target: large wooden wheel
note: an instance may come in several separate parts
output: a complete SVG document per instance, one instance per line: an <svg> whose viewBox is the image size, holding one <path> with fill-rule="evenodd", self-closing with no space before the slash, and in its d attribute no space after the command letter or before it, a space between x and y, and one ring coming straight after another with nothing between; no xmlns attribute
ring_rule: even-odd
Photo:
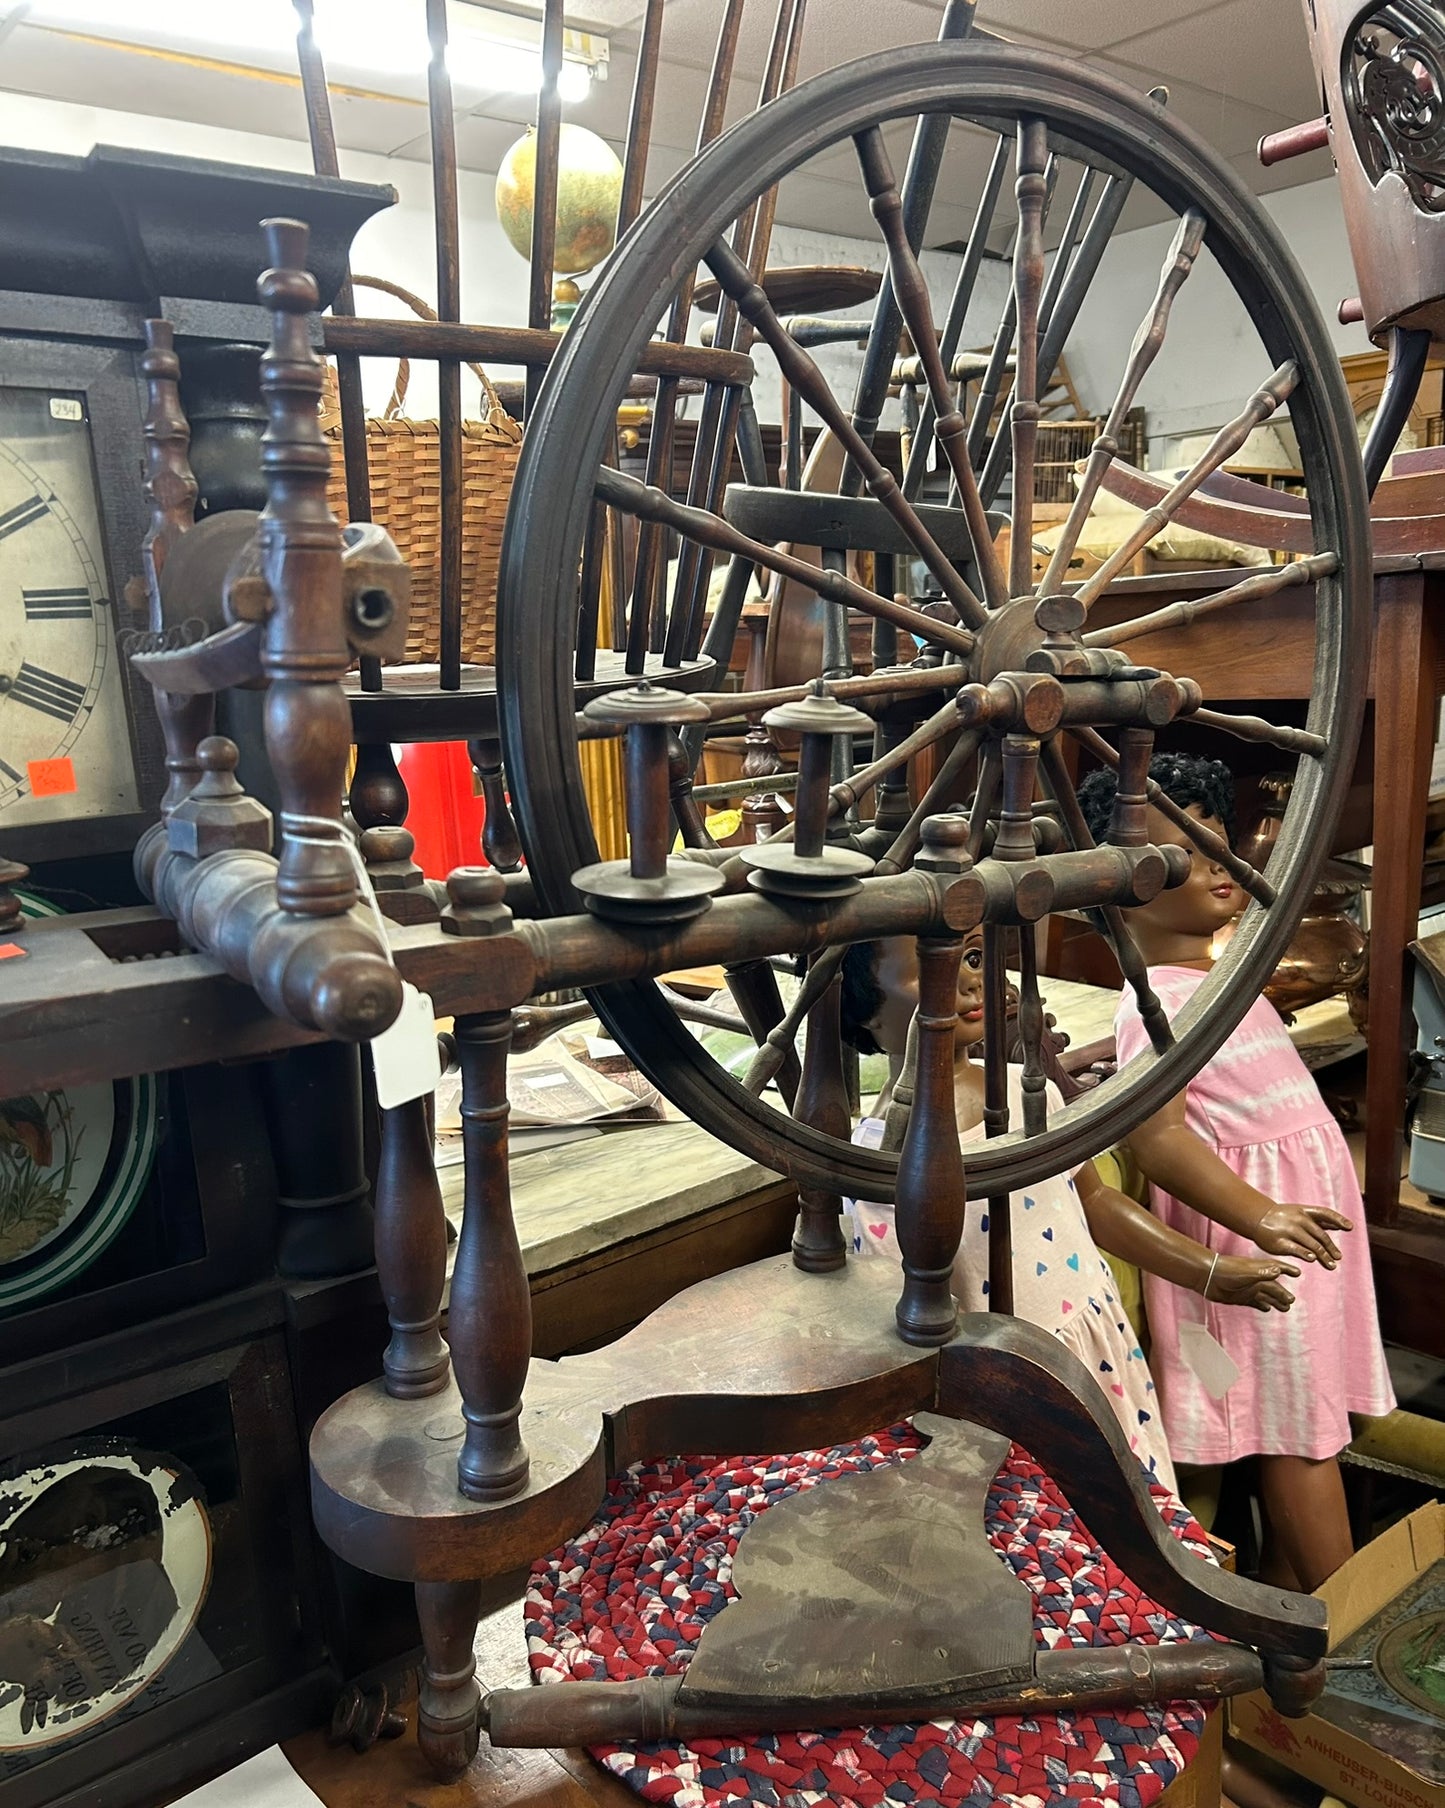
<svg viewBox="0 0 1445 1808"><path fill-rule="evenodd" d="M1273 969L1307 900L1354 757L1368 661L1371 574L1367 507L1353 425L1337 360L1300 272L1272 222L1222 161L1151 99L1042 53L975 42L914 47L831 70L742 121L677 176L628 235L577 314L529 423L502 556L500 663L505 753L530 872L545 911L578 910L573 874L598 860L578 759L576 619L588 620L586 544L604 506L637 516L643 536L675 532L683 543L664 664L682 665L699 654L702 587L713 558L796 576L776 542L824 545L820 593L837 606L910 631L924 648L919 666L845 686L849 704L884 717L872 759L834 792L841 829L849 796L898 773L909 750L937 742L943 758L928 795L899 824L884 857L895 872L914 855L922 816L969 796L970 852L1033 858L1027 815L1035 800L1052 811L1063 846L1088 844L1064 757L1070 738L1138 775L1156 730L1183 714L1298 756L1298 774L1267 870L1231 869L1253 899L1224 955L1171 1030L1154 1002L1123 911L1110 905L1098 915L1151 1026L1154 1050L1047 1120L1040 1095L1029 1122L969 1153L969 1195L999 1194L1107 1147L1183 1086L1229 1035ZM1280 404L1287 404L1305 472L1314 553L1306 562L1253 569L1203 603L1169 609L1170 625L1207 613L1212 633L1288 584L1313 584L1315 681L1305 730L1199 710L1197 686L1129 663L1124 627L1089 631L1088 609L1124 565ZM843 442L861 479L845 503L752 487L723 491L724 458L685 507L604 463L616 409L643 345L703 261L752 332L773 348L793 390ZM933 436L948 474L948 501L921 507L922 455L897 484L871 454L878 392L845 406L774 313L734 248L760 195L817 157L835 173L850 141L887 250L890 278L878 305L890 363L903 317L926 403L914 447ZM969 294L957 295L940 336L914 254L883 127L917 117L921 143L938 116L1012 144L1014 276L989 365L1014 370L1003 426L989 441L992 398L961 415L951 367ZM1089 187L1135 183L1172 209L1178 223L1058 549L1039 583L1031 572L1038 396L1085 298ZM1258 347L1258 391L1114 557L1081 585L1064 582L1070 551L1112 460L1123 420L1157 369L1190 370L1187 297L1191 269L1211 262L1209 307L1232 307ZM891 1198L897 1158L858 1148L751 1092L708 1055L655 984L607 986L594 1001L618 1041L679 1106L714 1133L807 1185ZM842 575L848 545L921 559L939 604L876 595ZM989 1061L1002 1082L1003 941L989 933ZM995 155L963 266L970 284L994 218L1005 160ZM1038 1063L1037 980L1023 935L1020 1020L1026 1069ZM1005 570L985 520L1012 467L1013 534ZM1079 180L1057 252L1045 255L1045 212ZM737 392L712 399L715 421L737 423ZM655 647L662 631L633 621L635 645Z"/></svg>

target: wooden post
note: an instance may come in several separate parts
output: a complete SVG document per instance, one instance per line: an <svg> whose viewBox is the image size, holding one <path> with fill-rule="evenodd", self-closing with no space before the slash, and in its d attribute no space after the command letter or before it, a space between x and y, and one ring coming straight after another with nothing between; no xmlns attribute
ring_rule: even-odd
<svg viewBox="0 0 1445 1808"><path fill-rule="evenodd" d="M1397 1219L1403 1154L1405 1063L1413 1030L1406 947L1415 937L1420 905L1422 855L1442 651L1439 629L1425 592L1438 582L1426 573L1382 577L1376 581L1374 793L1374 877L1372 893L1366 1129L1365 1205L1370 1223L1389 1224Z"/></svg>

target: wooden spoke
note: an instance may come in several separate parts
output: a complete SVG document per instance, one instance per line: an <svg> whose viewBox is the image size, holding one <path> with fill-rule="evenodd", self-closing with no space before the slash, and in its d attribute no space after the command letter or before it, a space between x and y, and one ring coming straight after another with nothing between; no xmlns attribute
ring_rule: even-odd
<svg viewBox="0 0 1445 1808"><path fill-rule="evenodd" d="M900 872L906 867L916 850L923 820L946 807L948 799L977 750L981 736L978 731L969 730L960 735L903 828L887 852L875 863L875 872L881 875Z"/></svg>
<svg viewBox="0 0 1445 1808"><path fill-rule="evenodd" d="M1187 625L1202 617L1242 602L1257 600L1287 588L1313 582L1338 570L1338 556L1331 551L1281 566L1262 566L1226 589L1195 599L1183 599L1140 617L1087 633L1080 638L1085 646L1114 647L1155 632Z"/></svg>
<svg viewBox="0 0 1445 1808"><path fill-rule="evenodd" d="M1155 1052L1163 1055L1174 1044L1173 1034L1160 1001L1149 980L1147 965L1122 911L1116 904L1088 914L1112 947L1124 978L1134 992L1140 1016ZM1042 760L1047 784L1058 806L1063 824L1073 846L1082 851L1096 845L1081 811L1073 783L1056 740L1050 740L1042 747ZM1114 766L1118 766L1118 755L1101 741Z"/></svg>
<svg viewBox="0 0 1445 1808"><path fill-rule="evenodd" d="M987 1138L1005 1135L1009 1129L1007 1007L1008 986L1005 963L1005 933L1001 925L985 924L983 946L985 1040L984 1045L985 1090L984 1123ZM1006 1192L988 1197L989 1281L989 1311L1012 1314L1014 1304L1011 1199Z"/></svg>
<svg viewBox="0 0 1445 1808"><path fill-rule="evenodd" d="M955 689L967 681L968 669L962 665L952 661L943 665L883 673L877 669L872 673L829 682L830 694L857 704L875 698L882 700L934 690ZM809 690L808 683L754 692L696 692L696 700L707 706L714 721L724 721L754 714L790 701L800 700Z"/></svg>
<svg viewBox="0 0 1445 1808"><path fill-rule="evenodd" d="M923 366L935 412L935 434L948 459L958 488L986 601L991 609L1000 607L1007 599L1005 578L988 527L987 520L965 444L966 430L954 401L932 318L932 305L926 282L906 232L903 209L880 129L872 126L854 139L871 207L885 240L893 291Z"/></svg>
<svg viewBox="0 0 1445 1808"><path fill-rule="evenodd" d="M862 797L884 779L958 726L959 718L956 702L952 700L906 737L831 789L830 816L855 807ZM848 695L845 686L832 687L835 695Z"/></svg>
<svg viewBox="0 0 1445 1808"><path fill-rule="evenodd" d="M946 368L951 369L975 286L1009 161L1009 138L999 137L983 188L950 300L940 344L940 354ZM909 447L903 483L904 493L912 500L922 487L933 442L936 415L931 395L925 398Z"/></svg>
<svg viewBox="0 0 1445 1808"><path fill-rule="evenodd" d="M1002 780L1001 760L996 742L989 742L986 746L980 765L977 785L969 817L969 838L967 846L970 858L976 861L981 858L989 819L997 801Z"/></svg>
<svg viewBox="0 0 1445 1808"><path fill-rule="evenodd" d="M1291 360L1278 367L1236 418L1219 431L1199 459L1141 519L1122 544L1074 593L1087 609L1132 559L1165 527L1205 480L1239 449L1255 427L1268 418L1293 391L1299 379L1299 367Z"/></svg>
<svg viewBox="0 0 1445 1808"><path fill-rule="evenodd" d="M758 1097L775 1076L794 1047L798 1030L804 1019L832 984L840 969L847 950L847 944L838 944L823 950L810 964L807 975L787 1012L759 1047L743 1079L744 1088Z"/></svg>
<svg viewBox="0 0 1445 1808"><path fill-rule="evenodd" d="M1226 841L1172 801L1155 781L1149 780L1145 788L1149 803L1160 811L1203 854L1219 863L1249 895L1268 908L1275 900L1275 889L1259 871L1235 853ZM1071 726L1065 731L1103 762L1117 770L1120 758L1114 748L1093 729Z"/></svg>
<svg viewBox="0 0 1445 1808"><path fill-rule="evenodd" d="M809 353L789 336L764 292L735 253L720 239L707 254L706 262L727 295L773 351L782 374L795 393L803 397L838 440L863 475L867 487L897 521L964 622L978 628L986 618L986 609L970 587L963 581L903 493L895 478L874 452L833 393L830 384Z"/></svg>
<svg viewBox="0 0 1445 1808"><path fill-rule="evenodd" d="M1290 752L1318 759L1323 757L1328 744L1325 738L1310 731L1290 726L1274 724L1260 717L1201 709L1194 713L1191 719L1244 740L1269 744Z"/></svg>
<svg viewBox="0 0 1445 1808"><path fill-rule="evenodd" d="M646 522L670 528L717 551L745 559L803 583L830 602L888 619L917 637L965 657L973 650L974 636L968 629L937 621L908 605L884 598L840 574L822 571L806 562L752 539L710 512L678 503L657 488L604 466L598 468L596 493L603 501Z"/></svg>
<svg viewBox="0 0 1445 1808"><path fill-rule="evenodd" d="M1047 129L1040 120L1021 121L1017 144L1016 200L1019 220L1013 270L1016 324L1015 382L1009 411L1013 456L1013 515L1010 545L1010 595L1022 595L1031 587L1033 499L1039 405L1038 382L1039 311L1045 268L1042 226L1048 154Z"/></svg>
<svg viewBox="0 0 1445 1808"><path fill-rule="evenodd" d="M1091 203L1099 172L1091 166L1086 166L1083 171L1051 262L1039 305L1039 325L1041 335L1046 333L1051 318L1065 289L1066 279L1073 264L1078 239ZM1053 374L1044 370L1041 345L1039 357L1039 388L1043 389L1047 376Z"/></svg>
<svg viewBox="0 0 1445 1808"><path fill-rule="evenodd" d="M1174 299L1188 277L1202 245L1206 224L1203 214L1192 209L1182 216L1164 263L1152 307L1136 333L1112 408L1093 446L1065 525L1040 587L1041 594L1051 594L1059 588L1105 473L1119 451L1119 435L1142 382L1162 348Z"/></svg>

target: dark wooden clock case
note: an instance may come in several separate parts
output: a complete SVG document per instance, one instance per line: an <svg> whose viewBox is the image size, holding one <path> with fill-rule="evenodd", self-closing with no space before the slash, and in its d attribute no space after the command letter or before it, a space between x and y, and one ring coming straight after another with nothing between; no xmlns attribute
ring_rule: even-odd
<svg viewBox="0 0 1445 1808"><path fill-rule="evenodd" d="M305 1437L314 1414L370 1371L384 1318L373 1274L327 1279L369 1262L369 1219L354 1080L325 1079L336 1105L326 1172L300 1173L283 1119L287 1104L314 1114L316 1076L272 1062L195 1068L159 1077L163 1132L149 1187L116 1242L66 1289L0 1319L0 1465L98 1435L124 1437L182 1458L209 1497L216 1548L212 1587L195 1632L220 1667L208 1680L185 1687L184 1646L164 1672L177 1680L12 1775L0 1753L0 1798L11 1808L98 1801L117 1808L237 1759L326 1715L343 1675L414 1640L414 1621L322 1553L311 1530L304 1466ZM123 600L148 522L142 491L142 320L159 314L176 324L203 511L260 506L257 360L270 324L254 301L267 215L306 218L324 307L340 282L358 225L396 198L388 188L103 148L82 159L0 148L0 383L83 395L91 428L108 585L120 629L135 625ZM130 687L130 722L145 815L0 832L0 853L32 867L32 888L74 908L131 903L128 856L164 785L152 700ZM276 1273L279 1223L279 1246L311 1280L289 1283Z"/></svg>

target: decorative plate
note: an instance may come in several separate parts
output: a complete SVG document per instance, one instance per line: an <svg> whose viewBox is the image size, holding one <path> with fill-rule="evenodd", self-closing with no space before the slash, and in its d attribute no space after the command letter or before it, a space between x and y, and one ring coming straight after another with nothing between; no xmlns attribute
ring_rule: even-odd
<svg viewBox="0 0 1445 1808"><path fill-rule="evenodd" d="M156 1681L196 1624L211 1578L211 1530L199 1483L175 1456L150 1454L123 1440L100 1438L20 1461L0 1470L0 1753L27 1754L86 1733L119 1712Z"/></svg>
<svg viewBox="0 0 1445 1808"><path fill-rule="evenodd" d="M129 1219L150 1178L158 1137L157 1087L153 1076L0 1099L0 1312L7 1312L49 1295L79 1275L107 1249ZM22 907L27 918L60 914L53 905L22 893Z"/></svg>

